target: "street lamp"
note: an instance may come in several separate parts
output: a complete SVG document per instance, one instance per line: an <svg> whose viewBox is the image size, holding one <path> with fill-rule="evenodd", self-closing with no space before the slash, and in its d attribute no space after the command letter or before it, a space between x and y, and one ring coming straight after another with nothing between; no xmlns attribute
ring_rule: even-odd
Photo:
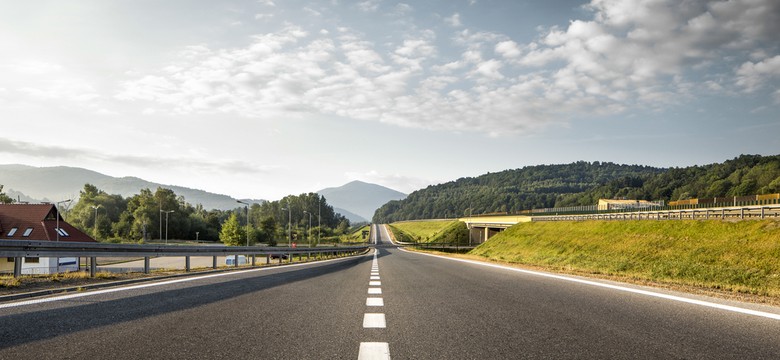
<svg viewBox="0 0 780 360"><path fill-rule="evenodd" d="M60 228L59 221L60 217L59 206L60 204L70 202L71 200L72 199L68 199L66 200L60 201L56 203L57 216L56 219L56 233L57 233L56 237L56 241L59 241L60 233Z"/></svg>
<svg viewBox="0 0 780 360"><path fill-rule="evenodd" d="M320 241L321 227L321 198L318 194L318 230L317 243L319 246Z"/></svg>
<svg viewBox="0 0 780 360"><path fill-rule="evenodd" d="M59 218L60 220L59 204L66 203L71 201L71 199L61 201L57 202L55 206L57 214L56 215L56 240L58 243L60 235L60 231ZM56 268L56 272L59 273L60 267L60 259L58 256L56 259L57 264Z"/></svg>
<svg viewBox="0 0 780 360"><path fill-rule="evenodd" d="M98 239L97 234L97 228L98 224L97 221L98 211L97 213L98 208L102 207L102 204L98 204L97 206L90 206L95 210L94 225L94 236L96 241Z"/></svg>
<svg viewBox="0 0 780 360"><path fill-rule="evenodd" d="M307 232L307 234L309 241L309 245L311 248L311 238L310 233L309 235L311 229L311 225L312 213L308 212L309 211L304 211L304 215L308 214L309 216L309 224Z"/></svg>
<svg viewBox="0 0 780 360"><path fill-rule="evenodd" d="M168 242L168 224L169 214L175 212L175 210L171 210L167 211L165 210L161 210L161 213L165 213L166 214L165 219L166 217L165 224L165 243L167 246Z"/></svg>
<svg viewBox="0 0 780 360"><path fill-rule="evenodd" d="M246 222L247 220L246 229L246 245L248 248L249 244L249 234L250 230L249 223L249 215L248 211L249 203L244 202L240 200L237 200L237 203L240 203L245 205L246 213Z"/></svg>
<svg viewBox="0 0 780 360"><path fill-rule="evenodd" d="M287 202L287 206L286 208L282 208L283 211L286 210L288 211L288 247L292 246L291 245L292 236L291 229L291 207L289 201Z"/></svg>

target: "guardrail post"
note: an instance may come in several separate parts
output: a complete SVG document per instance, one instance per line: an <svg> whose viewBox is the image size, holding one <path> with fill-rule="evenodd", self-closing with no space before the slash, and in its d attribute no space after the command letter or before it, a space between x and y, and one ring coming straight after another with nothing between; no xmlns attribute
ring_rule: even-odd
<svg viewBox="0 0 780 360"><path fill-rule="evenodd" d="M251 262L252 267L255 267L256 265L256 256L254 253L252 256L252 264Z"/></svg>
<svg viewBox="0 0 780 360"><path fill-rule="evenodd" d="M15 257L14 260L14 278L19 278L21 275L22 261L22 257Z"/></svg>
<svg viewBox="0 0 780 360"><path fill-rule="evenodd" d="M270 259L270 254L266 254L266 264L271 264Z"/></svg>
<svg viewBox="0 0 780 360"><path fill-rule="evenodd" d="M145 274L149 274L150 272L150 257L146 256L145 258L144 256L144 272Z"/></svg>
<svg viewBox="0 0 780 360"><path fill-rule="evenodd" d="M744 210L746 209L742 208L740 210L740 219L744 219Z"/></svg>
<svg viewBox="0 0 780 360"><path fill-rule="evenodd" d="M191 265L190 256L185 256L185 272L190 272L191 268Z"/></svg>
<svg viewBox="0 0 780 360"><path fill-rule="evenodd" d="M235 255L234 256L234 267L238 267L239 265L239 255L237 254Z"/></svg>
<svg viewBox="0 0 780 360"><path fill-rule="evenodd" d="M91 279L92 277L93 279L96 275L96 257L90 257L89 259L90 265L89 270Z"/></svg>
<svg viewBox="0 0 780 360"><path fill-rule="evenodd" d="M217 256L213 256L213 260L212 267L213 269L217 269L217 264L218 258Z"/></svg>
<svg viewBox="0 0 780 360"><path fill-rule="evenodd" d="M765 217L765 207L762 206L761 209L761 215L760 215L761 217L759 218L764 219Z"/></svg>

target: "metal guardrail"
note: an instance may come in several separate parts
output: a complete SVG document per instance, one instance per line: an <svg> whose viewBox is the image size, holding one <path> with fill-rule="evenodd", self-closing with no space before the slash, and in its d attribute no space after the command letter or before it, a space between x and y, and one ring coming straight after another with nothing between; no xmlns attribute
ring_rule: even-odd
<svg viewBox="0 0 780 360"><path fill-rule="evenodd" d="M689 220L706 219L764 219L770 217L780 217L780 205L765 205L761 206L755 206L711 208L701 208L666 210L637 211L610 213L570 214L533 216L531 221L569 221L592 220L660 220L685 219Z"/></svg>
<svg viewBox="0 0 780 360"><path fill-rule="evenodd" d="M237 260L239 255L243 255L252 259L252 266L255 266L256 255L265 255L269 264L271 258L279 258L280 263L285 256L290 262L295 254L310 257L315 254L320 257L339 256L358 253L367 250L368 246L296 248L262 247L198 246L158 245L114 244L66 242L0 240L0 257L14 257L14 277L21 277L21 257L90 257L90 275L94 277L96 270L96 257L144 257L144 273L150 273L149 258L154 257L186 257L186 271L190 270L190 256L213 256L213 268L217 268L217 257L231 255ZM234 261L236 268L240 261Z"/></svg>

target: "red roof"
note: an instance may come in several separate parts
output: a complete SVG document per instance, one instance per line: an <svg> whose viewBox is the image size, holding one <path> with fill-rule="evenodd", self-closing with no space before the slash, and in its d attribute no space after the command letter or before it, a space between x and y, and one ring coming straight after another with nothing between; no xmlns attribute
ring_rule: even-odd
<svg viewBox="0 0 780 360"><path fill-rule="evenodd" d="M0 240L57 241L57 218L58 214L55 205L51 204L0 204ZM88 235L67 223L60 217L59 222L59 226L62 231L59 236L59 241L76 242L97 242Z"/></svg>

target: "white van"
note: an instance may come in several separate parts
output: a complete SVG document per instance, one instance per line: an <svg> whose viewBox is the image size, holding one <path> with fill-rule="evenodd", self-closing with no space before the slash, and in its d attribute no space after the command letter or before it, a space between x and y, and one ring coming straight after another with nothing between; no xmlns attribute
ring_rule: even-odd
<svg viewBox="0 0 780 360"><path fill-rule="evenodd" d="M225 260L225 264L229 266L235 266L235 259L236 255L228 255ZM238 255L238 265L242 265L247 264L247 260L246 256L242 255Z"/></svg>

